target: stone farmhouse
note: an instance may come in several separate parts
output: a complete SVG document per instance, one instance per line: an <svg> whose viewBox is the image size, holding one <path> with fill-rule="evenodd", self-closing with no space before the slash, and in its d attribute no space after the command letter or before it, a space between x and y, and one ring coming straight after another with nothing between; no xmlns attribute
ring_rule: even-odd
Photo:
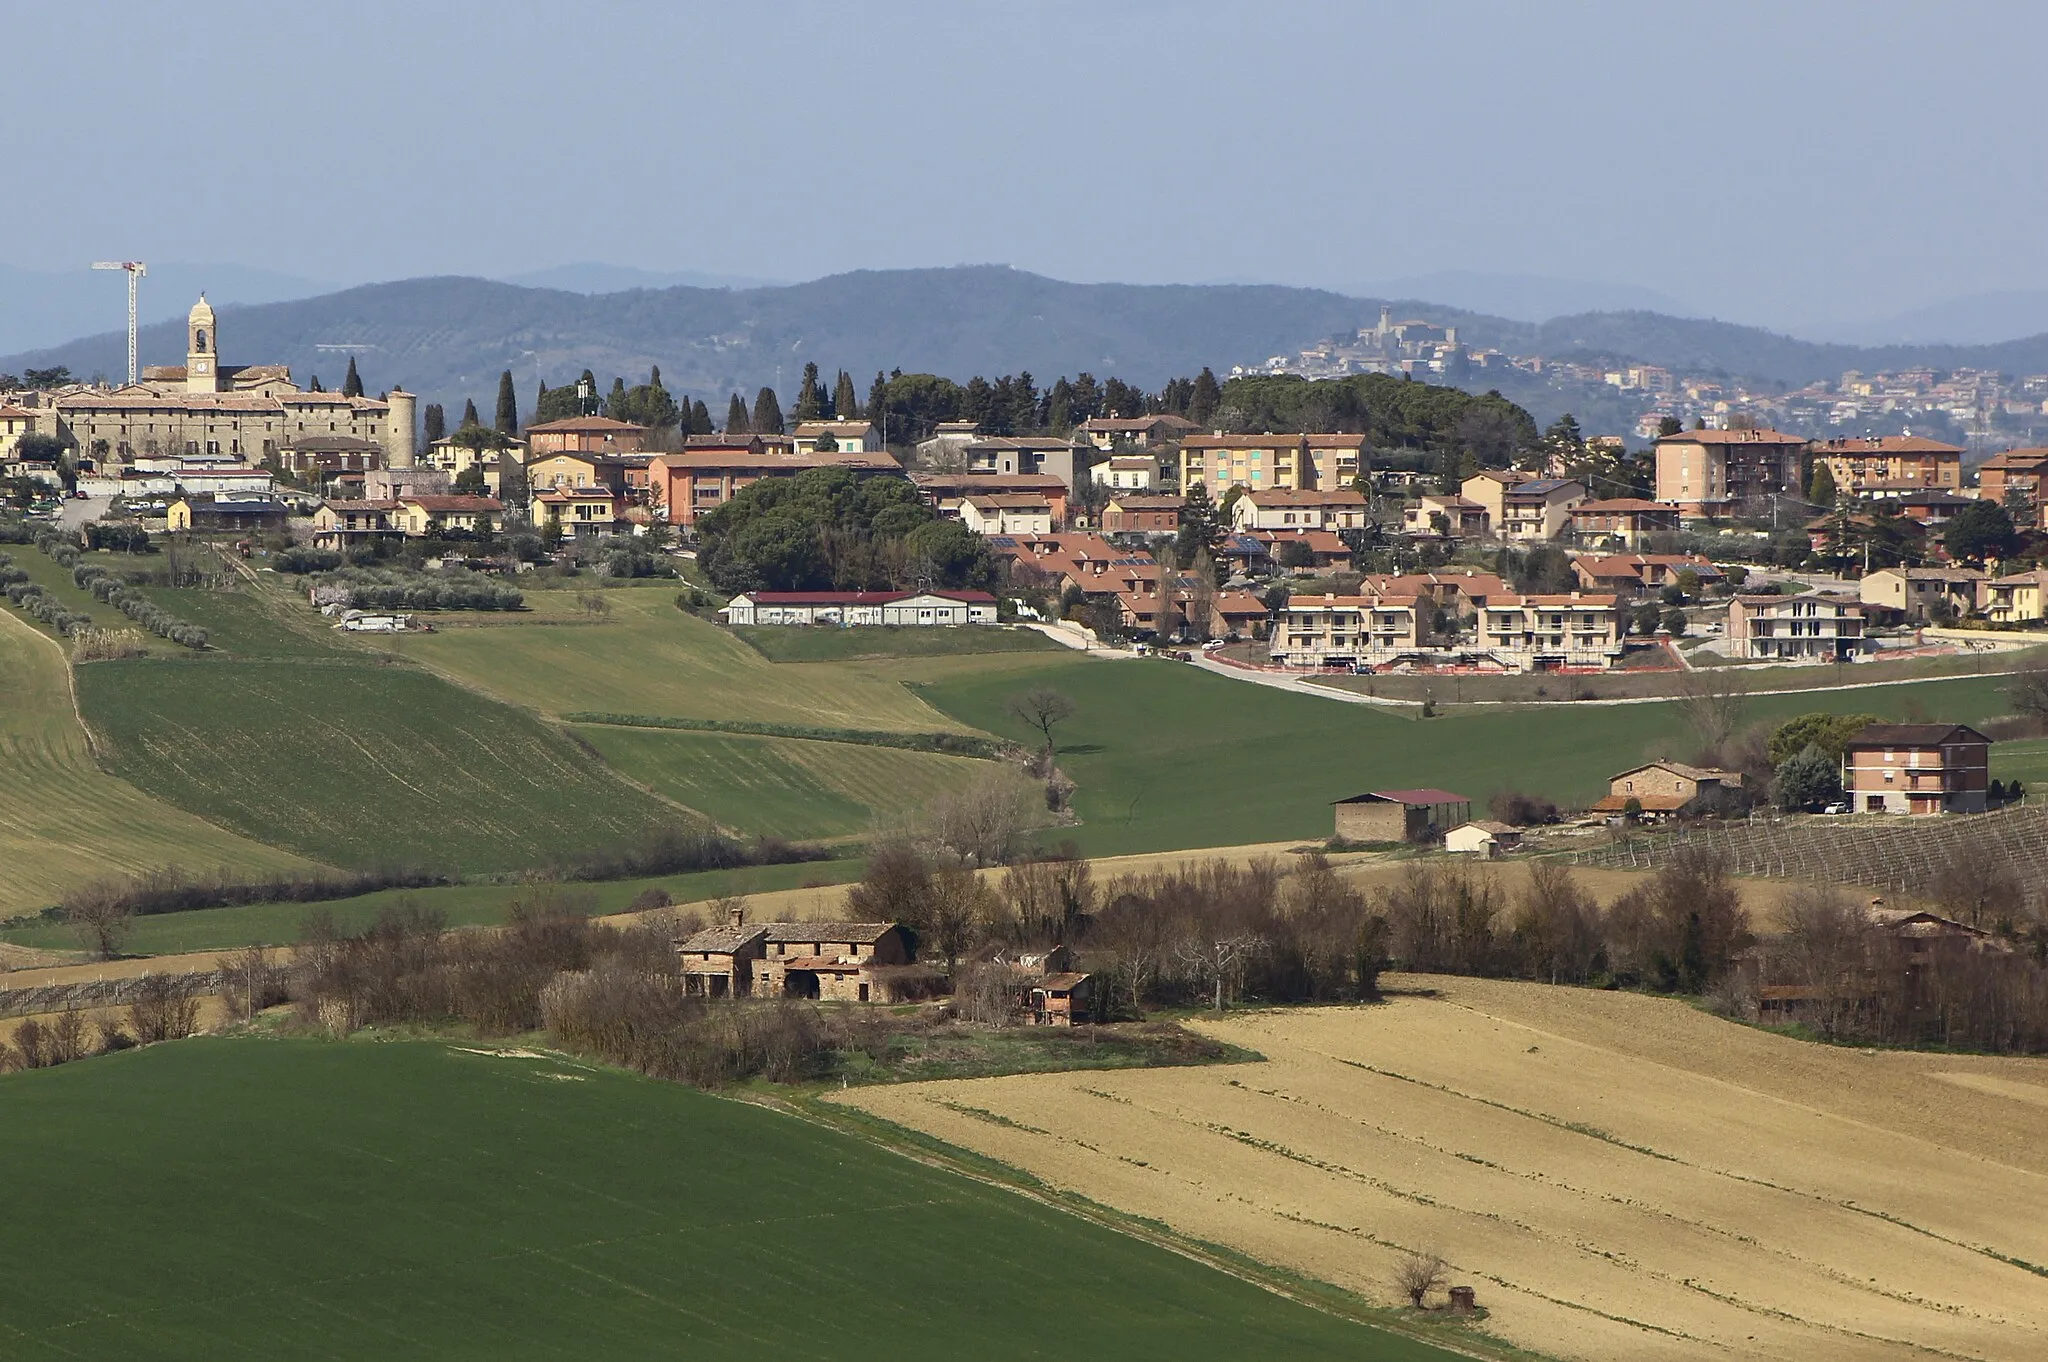
<svg viewBox="0 0 2048 1362"><path fill-rule="evenodd" d="M889 969L911 964L912 951L903 929L896 923L812 922L745 922L743 909L734 909L728 921L674 942L686 993L715 998L760 997L794 997L853 1002L893 1001Z"/></svg>
<svg viewBox="0 0 2048 1362"><path fill-rule="evenodd" d="M1742 774L1659 759L1611 776L1609 793L1591 806L1591 812L1620 813L1627 811L1631 803L1647 818L1684 817L1706 813L1741 813L1746 801Z"/></svg>

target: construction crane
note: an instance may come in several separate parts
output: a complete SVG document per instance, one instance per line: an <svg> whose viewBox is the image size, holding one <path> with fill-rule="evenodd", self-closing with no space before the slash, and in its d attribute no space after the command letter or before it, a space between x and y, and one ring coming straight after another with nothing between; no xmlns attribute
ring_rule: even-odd
<svg viewBox="0 0 2048 1362"><path fill-rule="evenodd" d="M138 261L104 261L92 263L93 270L121 270L126 272L128 301L127 352L128 383L133 384L138 380L138 299L137 280L147 273L145 263Z"/></svg>

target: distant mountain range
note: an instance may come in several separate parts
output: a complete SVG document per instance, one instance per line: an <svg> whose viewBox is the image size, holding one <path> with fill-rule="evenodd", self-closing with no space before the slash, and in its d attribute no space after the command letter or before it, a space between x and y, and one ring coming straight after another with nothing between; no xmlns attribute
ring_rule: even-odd
<svg viewBox="0 0 2048 1362"><path fill-rule="evenodd" d="M787 280L714 274L697 271L652 271L633 267L591 262L578 262L515 275L500 276L498 281L526 287L554 289L587 294L599 294L642 289L663 289L678 286L733 289L775 287L787 284Z"/></svg>
<svg viewBox="0 0 2048 1362"><path fill-rule="evenodd" d="M816 360L827 376L845 367L863 391L877 369L936 372L958 378L1029 371L1042 382L1083 371L1155 387L1171 376L1250 365L1376 321L1383 301L1322 290L1256 285L1069 284L999 265L854 273L792 285L750 288L676 286L592 294L459 277L420 278L256 305L220 306L223 354L231 363L287 362L302 380L316 374L333 387L352 353L373 390L401 383L430 401L489 403L500 370L513 370L525 410L538 380L569 383L583 368L636 381L657 363L671 389L702 397L720 412L726 393L772 384L787 396L807 360ZM1388 304L1398 313L1456 325L1468 343L1560 358L1627 360L1792 386L1856 369L1986 367L2019 374L2048 372L2048 334L1990 345L1892 345L1874 349L1802 341L1757 328L1638 310L1588 312L1535 323L1399 297ZM81 376L118 374L125 364L122 335L111 327L101 335L0 358L0 372L62 363ZM183 324L177 319L144 329L144 363L175 363L183 360ZM107 296L79 314L120 318L118 277L101 276ZM196 289L175 297L161 283L151 290L180 319Z"/></svg>
<svg viewBox="0 0 2048 1362"><path fill-rule="evenodd" d="M122 272L95 272L83 261L78 268L60 271L30 270L0 264L0 354L49 346L80 334L82 328L126 328L126 281ZM162 265L151 264L138 292L138 313L144 324L184 317L199 293L205 292L214 303L258 304L309 297L333 291L338 283L234 265L176 262Z"/></svg>
<svg viewBox="0 0 2048 1362"><path fill-rule="evenodd" d="M1471 312L1530 323L1589 312L1650 311L1677 317L1702 316L1699 310L1655 289L1633 285L1466 271L1443 271L1344 287L1341 292L1364 298L1425 299Z"/></svg>
<svg viewBox="0 0 2048 1362"><path fill-rule="evenodd" d="M2048 331L2048 290L2018 290L1972 295L1866 322L1805 327L1800 329L1819 339L1865 345L1912 344L1983 344L2011 337L2036 335Z"/></svg>

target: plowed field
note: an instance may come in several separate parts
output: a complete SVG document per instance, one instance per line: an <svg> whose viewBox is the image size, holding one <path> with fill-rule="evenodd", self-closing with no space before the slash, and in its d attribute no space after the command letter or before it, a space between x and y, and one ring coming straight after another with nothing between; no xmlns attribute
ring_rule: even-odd
<svg viewBox="0 0 2048 1362"><path fill-rule="evenodd" d="M839 1099L1027 1170L1054 1185L1392 1304L1391 1272L1405 1249L1437 1248L1492 1311L1489 1330L1555 1356L1623 1360L1721 1358L1889 1362L1937 1356L1994 1359L2048 1358L2048 1269L2048 1209L2048 1062L1830 1049L1728 1024L1673 1001L1536 985L1406 976L1392 982L1437 996L1401 996L1385 1006L1256 1013L1201 1026L1207 1033L1265 1054L1270 1062L1218 1068L1029 1076L854 1091Z"/></svg>

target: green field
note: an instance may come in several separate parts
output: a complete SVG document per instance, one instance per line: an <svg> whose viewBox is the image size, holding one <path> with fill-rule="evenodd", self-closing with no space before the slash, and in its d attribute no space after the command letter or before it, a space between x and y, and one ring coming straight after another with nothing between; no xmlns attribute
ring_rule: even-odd
<svg viewBox="0 0 2048 1362"><path fill-rule="evenodd" d="M342 1043L248 1038L188 1041L0 1079L12 1166L5 1221L15 1252L0 1279L0 1353L14 1362L76 1358L569 1359L649 1357L894 1359L1049 1358L1079 1352L1121 1359L1340 1358L1366 1362L1435 1362L1452 1354L1302 1306L1151 1244L797 1118L558 1058L476 1054L439 1042Z"/></svg>
<svg viewBox="0 0 2048 1362"><path fill-rule="evenodd" d="M565 593L531 593L532 613L506 617L467 616L446 622L437 634L384 640L381 644L506 700L552 715L581 711L715 719L738 719L897 731L941 731L959 727L921 701L904 683L971 671L1032 666L1043 659L1037 654L950 657L776 665L720 627L674 608L669 590L638 588L605 592L610 614L593 623Z"/></svg>
<svg viewBox="0 0 2048 1362"><path fill-rule="evenodd" d="M627 783L532 716L475 695L414 668L354 662L268 661L211 665L153 659L78 667L79 697L115 771L151 794L264 842L342 867L392 861L469 872L509 870L540 864L555 854L621 842L684 814Z"/></svg>
<svg viewBox="0 0 2048 1362"><path fill-rule="evenodd" d="M729 633L774 662L838 661L874 658L949 656L1017 652L1060 651L1063 646L1032 629L973 626L935 628L891 627L733 627Z"/></svg>
<svg viewBox="0 0 2048 1362"><path fill-rule="evenodd" d="M262 903L136 917L122 948L131 955L160 955L233 949L248 945L283 945L300 941L305 920L316 908L329 914L342 930L359 932L387 908L411 905L439 913L449 926L494 925L505 922L514 899L535 891L517 884L481 883L380 891L346 899L308 903ZM729 894L748 894L852 882L863 873L865 860L850 858L588 883L565 882L553 889L571 900L587 902L597 914L624 912L641 891L659 886L679 905L701 902ZM60 951L77 949L76 935L62 923L33 919L0 927L0 941L19 946Z"/></svg>
<svg viewBox="0 0 2048 1362"><path fill-rule="evenodd" d="M867 833L879 823L898 822L940 796L1005 767L977 759L842 743L584 724L574 730L618 770L726 826L748 834L770 834L792 839L828 838Z"/></svg>
<svg viewBox="0 0 2048 1362"><path fill-rule="evenodd" d="M128 782L103 773L92 760L85 734L75 719L61 647L10 607L0 603L0 917L46 907L66 889L91 878L176 863L198 870L230 865L252 871L305 868L308 862L287 852L252 842L153 798Z"/></svg>
<svg viewBox="0 0 2048 1362"><path fill-rule="evenodd" d="M1459 711L1433 718L1287 693L1164 661L1094 662L1077 657L1051 663L1030 674L947 681L922 693L960 721L1026 742L1031 735L1006 711L1006 699L1023 685L1046 684L1070 694L1079 712L1057 730L1061 766L1079 783L1074 805L1084 821L1073 833L1082 850L1095 855L1324 837L1331 833L1330 801L1376 789L1435 786L1470 795L1480 807L1493 791L1512 787L1564 802L1589 802L1605 792L1607 776L1653 756L1688 759L1697 746L1674 703ZM2007 710L2001 677L1985 677L1857 691L1756 697L1746 703L1746 719L1775 721L1814 710L1974 722Z"/></svg>

